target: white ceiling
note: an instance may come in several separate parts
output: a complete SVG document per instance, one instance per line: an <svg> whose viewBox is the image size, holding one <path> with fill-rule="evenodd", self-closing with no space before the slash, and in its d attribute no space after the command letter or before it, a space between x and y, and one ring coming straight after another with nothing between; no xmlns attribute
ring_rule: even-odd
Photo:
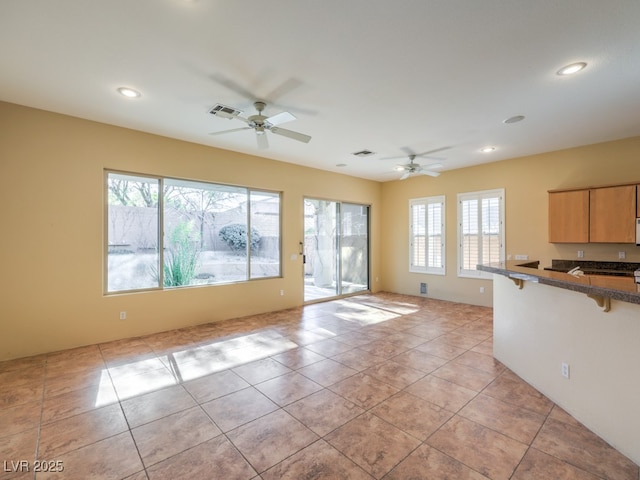
<svg viewBox="0 0 640 480"><path fill-rule="evenodd" d="M444 165L442 172L470 165L640 135L640 0L627 0L54 0L1 0L0 5L0 100L34 107L193 142L381 181L399 178L393 167L405 161L380 159L451 146L435 155ZM266 116L289 110L298 119L282 127L313 136L308 144L269 133L269 150L258 150L254 132L247 130L213 137L210 132L242 127L244 123L212 116L208 112L217 102L243 110L245 116L255 114L251 103L258 98L267 102ZM588 68L573 76L556 76L558 68L577 61L588 62ZM122 85L140 90L141 98L127 100L115 91ZM502 120L515 115L527 116L521 123L504 124ZM369 149L377 154L360 159L351 153ZM478 150L487 144L497 147L490 155ZM420 159L423 166L436 160Z"/></svg>

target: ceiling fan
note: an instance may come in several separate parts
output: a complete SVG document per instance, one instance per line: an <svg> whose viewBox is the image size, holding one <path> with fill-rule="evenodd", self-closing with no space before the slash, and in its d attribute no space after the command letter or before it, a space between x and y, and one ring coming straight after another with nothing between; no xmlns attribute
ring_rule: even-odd
<svg viewBox="0 0 640 480"><path fill-rule="evenodd" d="M241 111L219 104L213 107L210 113L223 118L232 119L237 119L247 124L247 126L233 129L216 132L212 132L208 135L219 135L244 130L254 129L256 133L258 148L263 149L268 148L268 140L266 135L266 131L302 142L307 143L311 140L311 136L300 133L279 127L278 125L297 119L294 115L285 111L269 117L261 114L266 107L266 103L261 101L257 101L253 103L258 113L245 118L240 115Z"/></svg>
<svg viewBox="0 0 640 480"><path fill-rule="evenodd" d="M403 180L414 174L421 174L436 177L440 175L440 173L431 169L435 168L439 168L443 166L442 163L433 163L425 166L415 163L415 159L419 157L428 159L431 154L451 148L452 147L442 147L437 149L432 150L418 154L416 154L407 149L408 153L406 157L386 157L382 160L392 159L407 158L409 159L409 163L401 165L397 165L395 168L396 171L404 172L400 179Z"/></svg>
<svg viewBox="0 0 640 480"><path fill-rule="evenodd" d="M428 169L442 167L442 164L438 163L427 165L429 166L424 167L418 164L414 163L415 155L409 155L410 163L403 165L398 165L395 169L398 171L402 171L404 172L400 179L400 180L404 180L413 174L419 174L431 176L436 177L440 175L440 173L436 171Z"/></svg>

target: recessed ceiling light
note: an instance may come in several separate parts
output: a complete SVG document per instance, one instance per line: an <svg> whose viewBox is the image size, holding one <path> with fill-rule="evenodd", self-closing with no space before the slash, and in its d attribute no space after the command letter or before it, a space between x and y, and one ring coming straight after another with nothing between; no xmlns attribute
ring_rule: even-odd
<svg viewBox="0 0 640 480"><path fill-rule="evenodd" d="M587 65L585 62L578 62L566 66L557 71L556 73L561 76L570 75L578 72L584 69Z"/></svg>
<svg viewBox="0 0 640 480"><path fill-rule="evenodd" d="M137 98L141 96L140 92L137 91L127 87L119 87L117 90L120 94L126 97L131 98Z"/></svg>
<svg viewBox="0 0 640 480"><path fill-rule="evenodd" d="M503 120L503 123L508 124L516 123L521 121L525 119L525 116L523 115L516 115Z"/></svg>
<svg viewBox="0 0 640 480"><path fill-rule="evenodd" d="M486 146L480 149L480 151L484 153L489 153L495 150L497 148L493 146Z"/></svg>

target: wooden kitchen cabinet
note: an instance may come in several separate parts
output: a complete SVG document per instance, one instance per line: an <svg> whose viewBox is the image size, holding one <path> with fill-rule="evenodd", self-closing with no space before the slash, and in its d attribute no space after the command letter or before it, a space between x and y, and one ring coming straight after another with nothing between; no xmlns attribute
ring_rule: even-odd
<svg viewBox="0 0 640 480"><path fill-rule="evenodd" d="M589 243L589 204L590 192L588 189L567 191L549 192L549 242L554 243Z"/></svg>
<svg viewBox="0 0 640 480"><path fill-rule="evenodd" d="M623 185L619 186L592 188L589 193L589 242L596 243L635 243L635 221L637 210L637 185Z"/></svg>
<svg viewBox="0 0 640 480"><path fill-rule="evenodd" d="M621 243L636 244L636 217L640 218L640 183L623 184L549 191L549 243Z"/></svg>

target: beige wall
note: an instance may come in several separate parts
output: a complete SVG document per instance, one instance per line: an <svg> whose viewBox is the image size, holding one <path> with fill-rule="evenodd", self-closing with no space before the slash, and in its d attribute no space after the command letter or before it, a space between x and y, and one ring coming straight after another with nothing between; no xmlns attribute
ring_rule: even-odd
<svg viewBox="0 0 640 480"><path fill-rule="evenodd" d="M430 297L482 305L492 305L492 280L457 278L457 215L456 194L461 193L500 188L505 188L506 226L506 252L511 255L522 254L541 261L541 266L548 266L554 258L577 259L577 250L584 250L584 260L607 260L618 261L618 251L625 251L628 261L640 262L640 248L633 245L574 244L568 245L548 243L547 191L552 189L610 184L640 180L640 137L575 148L444 172L438 177L420 176L401 181L383 183L382 242L382 290L418 295L420 282L427 282ZM408 268L408 199L433 195L446 195L447 275L443 276L409 273ZM481 295L480 288L484 286L485 292Z"/></svg>
<svg viewBox="0 0 640 480"><path fill-rule="evenodd" d="M554 258L575 258L577 249L585 250L585 259L616 260L618 250L626 250L629 261L640 261L640 249L630 245L554 245L547 243L547 193L549 189L640 180L640 137L445 172L438 178L424 176L383 184L247 155L212 148L0 102L0 202L2 209L0 244L0 295L0 360L230 318L301 305L303 300L301 259L291 260L302 237L302 197L309 196L371 204L371 289L417 294L419 282L428 282L431 297L484 305L492 304L492 280L461 279L456 276L456 193L498 188L506 188L507 253L526 254L546 265ZM103 172L106 168L271 189L283 192L283 278L219 286L103 297ZM408 273L408 199L443 194L447 197L447 276ZM127 310L128 320L118 321L118 312Z"/></svg>
<svg viewBox="0 0 640 480"><path fill-rule="evenodd" d="M507 277L495 275L496 302L494 308L494 353L495 357L597 434L636 463L640 463L640 413L637 408L640 395L640 377L637 373L640 357L637 340L640 336L640 305L612 300L610 312L604 312L585 294L525 281L523 289L519 291ZM570 365L569 379L562 378L560 365L564 362Z"/></svg>
<svg viewBox="0 0 640 480"><path fill-rule="evenodd" d="M303 231L302 205L304 195L372 205L371 268L373 278L380 276L380 183L189 143L0 102L0 203L2 210L0 241L0 296L0 360L35 354L208 322L297 306L303 302L302 258L291 259L291 255L298 253ZM103 296L103 172L104 168L262 188L283 192L283 278L254 281L246 283L107 296ZM127 311L127 321L119 321L119 311Z"/></svg>

